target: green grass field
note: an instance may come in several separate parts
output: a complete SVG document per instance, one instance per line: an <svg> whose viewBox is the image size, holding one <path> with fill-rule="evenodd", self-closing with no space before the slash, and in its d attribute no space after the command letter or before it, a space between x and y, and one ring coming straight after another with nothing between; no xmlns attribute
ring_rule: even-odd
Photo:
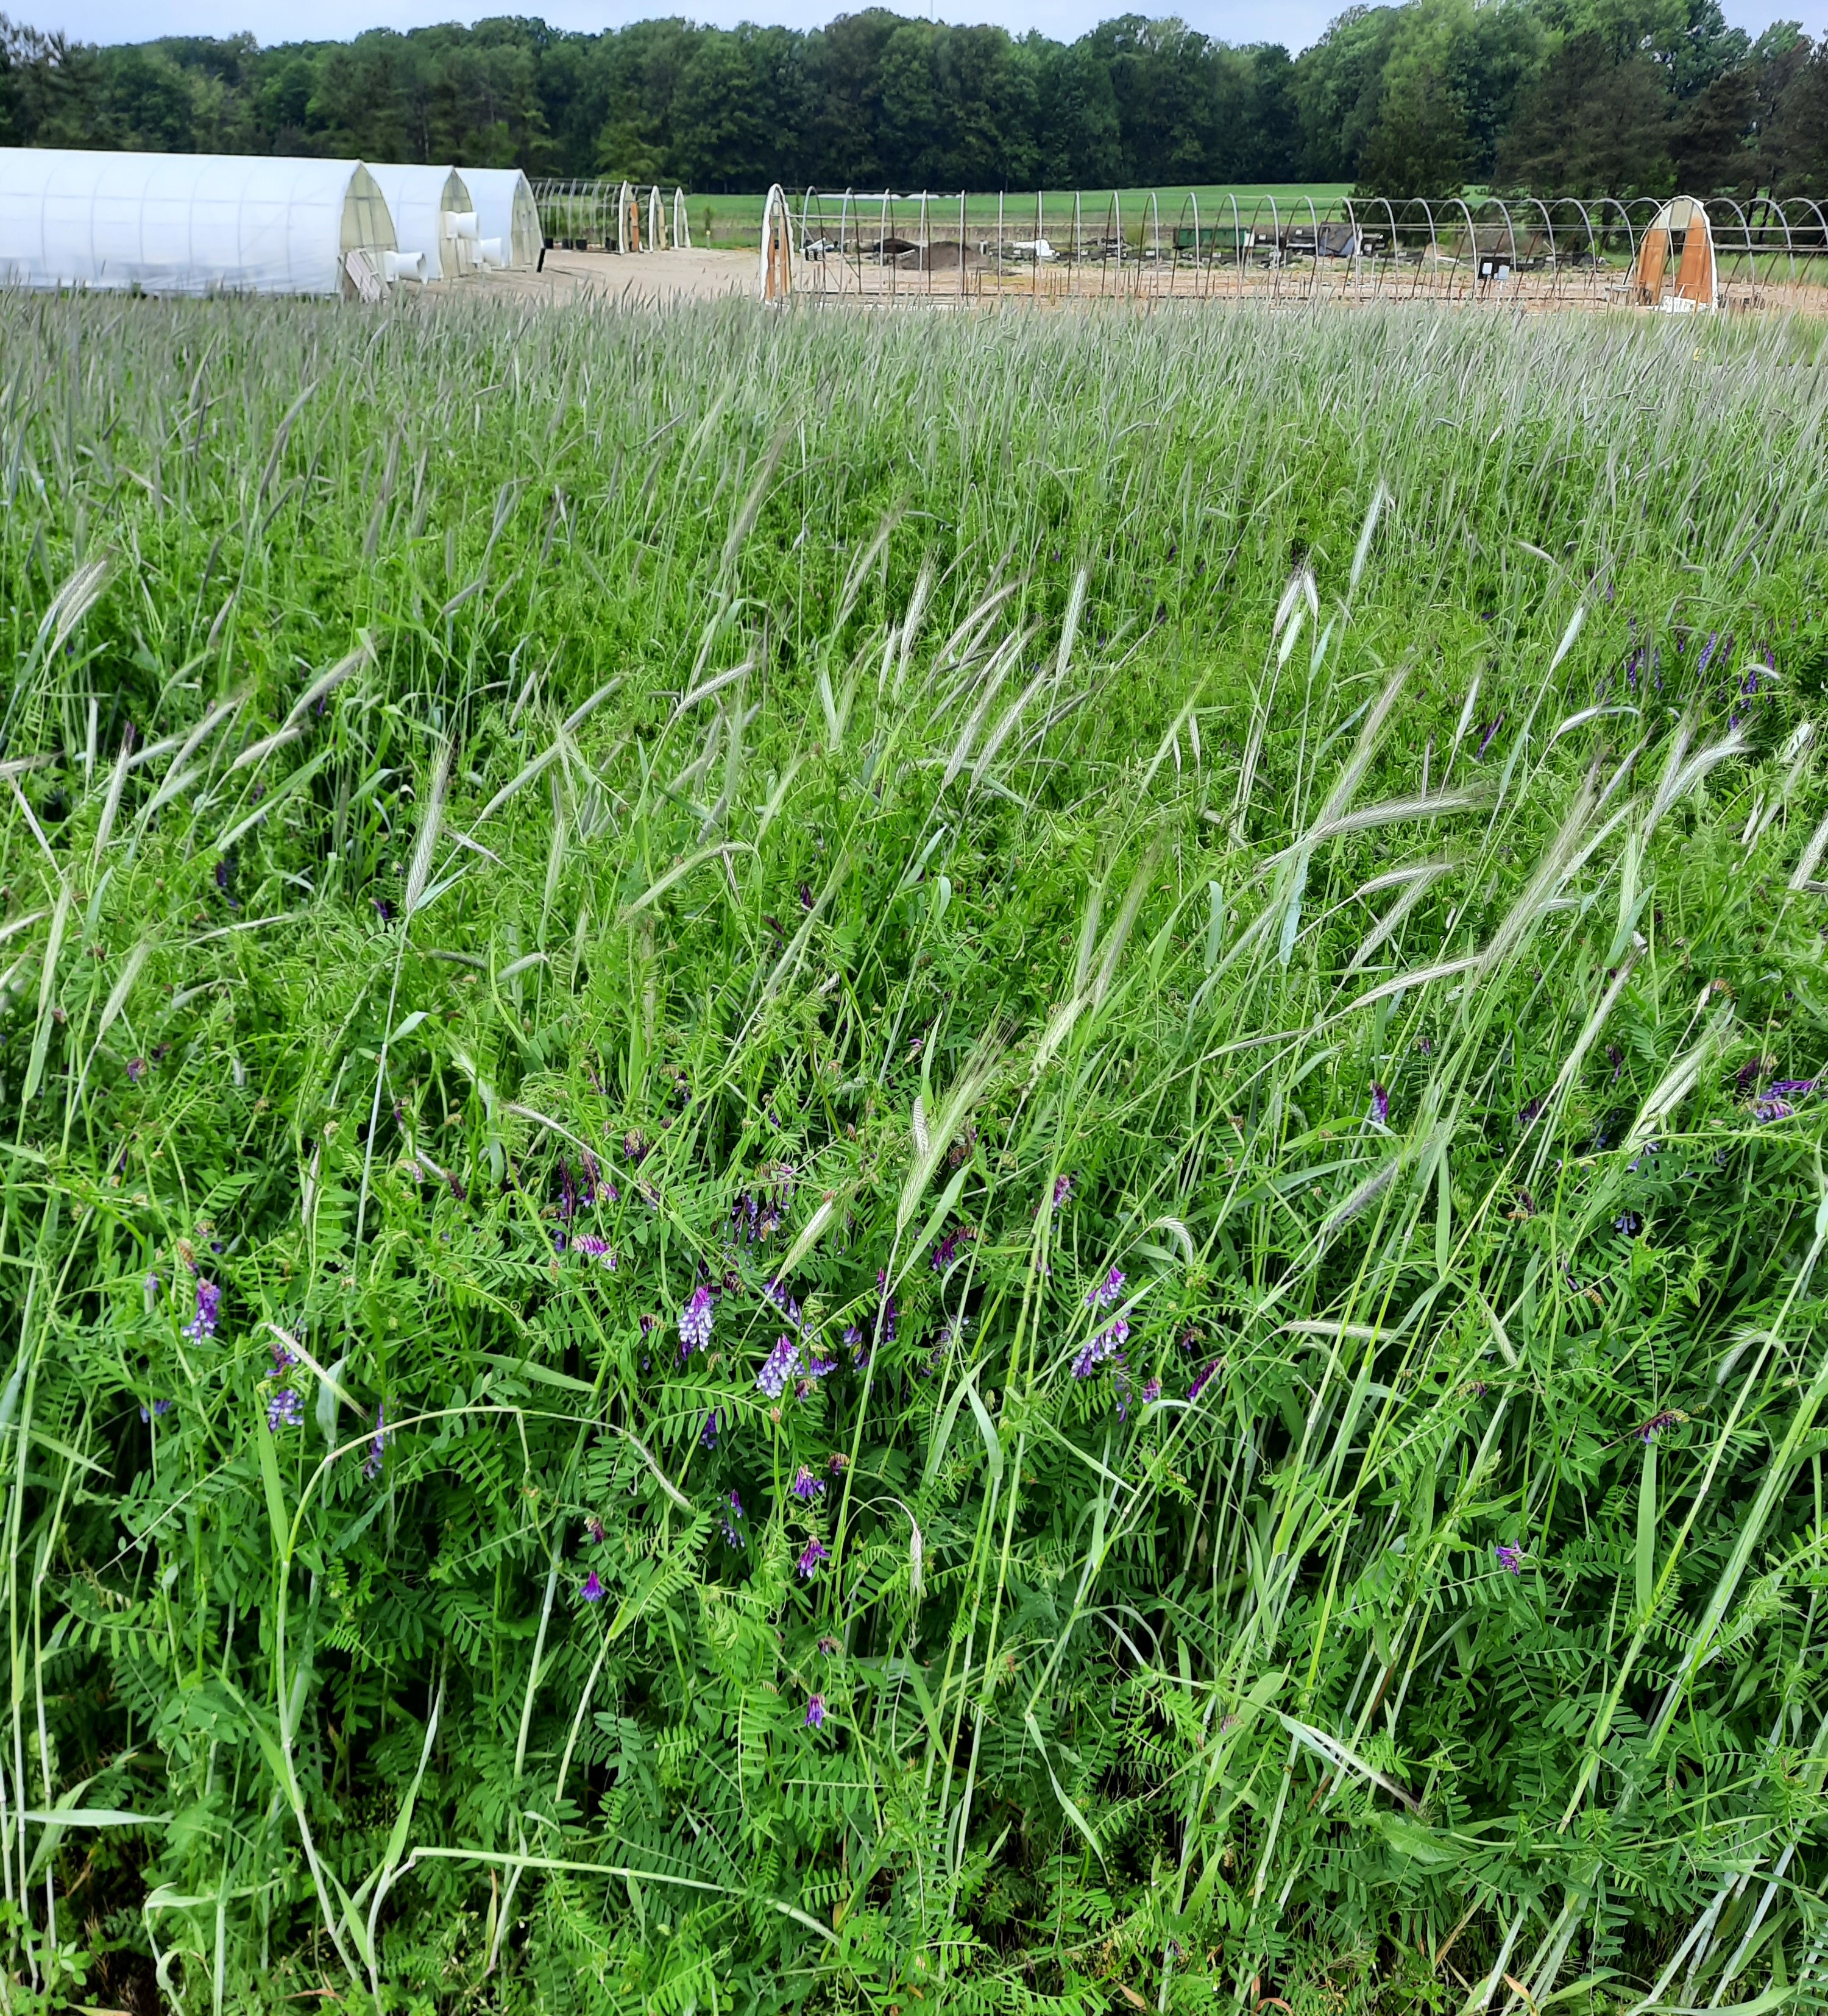
<svg viewBox="0 0 1828 2016"><path fill-rule="evenodd" d="M0 1737L0 1929L8 2008L468 2011L1759 2011L1821 2007L1828 1960L1823 1323L1828 517L1820 332L1786 323L1397 314L850 317L723 305L642 314L40 299L1 297L4 722L1 1483L8 1685Z"/></svg>
<svg viewBox="0 0 1828 2016"><path fill-rule="evenodd" d="M1350 185L1302 184L1079 192L1080 210L1086 232L1103 232L1115 196L1126 232L1133 232L1153 197L1164 234L1181 221L1189 195L1198 200L1202 224L1221 217L1228 223L1234 199L1248 228L1253 207L1270 201L1304 215L1309 200L1323 214L1349 192ZM727 196L694 196L688 204L694 244L758 245L766 195L763 193ZM1034 235L1037 208L1035 192L1001 200L1006 227L1011 236ZM966 196L967 231L996 229L1000 198L993 194ZM1075 193L1042 193L1042 218L1047 230L1058 232L1071 223ZM935 232L957 228L959 196L955 191L950 197L935 197L928 207ZM903 226L919 215L918 203L897 190L892 217ZM874 203L853 201L851 214L871 224L880 224L882 191L878 189ZM819 207L835 226L844 191L818 192ZM806 191L787 190L797 221Z"/></svg>

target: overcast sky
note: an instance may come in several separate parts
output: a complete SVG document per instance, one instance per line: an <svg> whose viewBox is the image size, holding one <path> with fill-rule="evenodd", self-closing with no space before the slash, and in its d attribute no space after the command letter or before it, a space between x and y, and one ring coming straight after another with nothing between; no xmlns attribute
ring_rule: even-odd
<svg viewBox="0 0 1828 2016"><path fill-rule="evenodd" d="M304 38L347 38L368 27L413 27L456 18L475 18L440 0L316 0L307 9L271 4L271 0L9 0L6 9L16 19L85 40L109 42L143 40L171 32L225 35L248 29L263 45ZM483 12L537 14L556 27L593 31L674 11L727 27L747 17L808 28L849 9L831 0L719 0L710 5L605 4L603 0L507 0ZM1279 41L1296 51L1315 39L1344 0L1196 0L1176 9L1170 0L1145 0L1137 11L1180 13L1194 26L1228 41ZM1018 33L1034 27L1067 41L1126 7L1118 0L983 0L983 5L938 6L939 19L997 22ZM1828 0L1774 0L1768 5L1722 0L1727 18L1756 34L1776 15L1797 19L1814 35L1828 31ZM896 10L910 15L936 11L903 0ZM849 0L850 9L868 0Z"/></svg>

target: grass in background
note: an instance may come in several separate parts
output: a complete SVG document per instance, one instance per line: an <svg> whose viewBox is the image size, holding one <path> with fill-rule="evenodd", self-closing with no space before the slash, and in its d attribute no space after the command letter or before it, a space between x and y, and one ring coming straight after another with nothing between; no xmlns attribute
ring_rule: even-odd
<svg viewBox="0 0 1828 2016"><path fill-rule="evenodd" d="M1228 225L1234 198L1246 229L1259 203L1264 204L1262 228L1267 229L1271 200L1282 211L1306 217L1309 201L1322 217L1350 192L1349 184L1209 185L1116 191L1125 234L1134 237L1154 197L1164 238L1181 221L1184 207L1191 225L1190 195L1197 199L1202 227L1221 218ZM695 245L758 247L766 192L745 195L691 196L688 210ZM1034 236L1037 194L1029 193L973 194L966 196L967 231L995 232L1001 202L1006 234L1011 238ZM1079 191L1080 213L1086 236L1102 235L1110 216L1113 191ZM1048 232L1069 230L1073 214L1074 191L1042 193L1043 218ZM929 204L929 227L936 236L957 230L959 193L933 196ZM898 191L890 217L892 228L904 233L918 221L919 202ZM834 232L845 192L820 190L816 209ZM853 197L850 214L867 226L881 224L881 189L874 204ZM796 221L806 191L797 188L786 191Z"/></svg>
<svg viewBox="0 0 1828 2016"><path fill-rule="evenodd" d="M1402 315L838 319L723 306L645 317L12 299L2 302L0 560L13 671L4 722L5 1514L8 1669L0 1839L10 2006L292 2007L304 1996L388 2010L1633 2009L1816 2005L1823 1974L1823 1097L1824 381L1792 328Z"/></svg>

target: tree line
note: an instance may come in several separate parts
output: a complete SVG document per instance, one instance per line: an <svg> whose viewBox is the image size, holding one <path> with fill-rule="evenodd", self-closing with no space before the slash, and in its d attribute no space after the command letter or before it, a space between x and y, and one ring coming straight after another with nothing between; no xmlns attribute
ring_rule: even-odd
<svg viewBox="0 0 1828 2016"><path fill-rule="evenodd" d="M1728 24L1714 0L1412 0L1403 5L1350 6L1308 49L1225 45L1174 20L1122 15L1073 42L864 10L809 31L745 25L729 31L666 18L591 35L521 17L261 48L251 34L99 47L0 20L0 141L6 144L344 156L524 167L529 173L675 180L704 191L802 185L993 189L1304 181L1354 182L1365 194L1442 195L1472 186L1555 194L1828 194L1828 45L1782 21L1755 38Z"/></svg>

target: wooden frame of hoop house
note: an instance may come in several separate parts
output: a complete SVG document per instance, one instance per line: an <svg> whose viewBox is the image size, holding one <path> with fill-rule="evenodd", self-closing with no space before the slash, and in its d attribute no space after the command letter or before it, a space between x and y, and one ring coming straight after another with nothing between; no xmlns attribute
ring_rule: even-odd
<svg viewBox="0 0 1828 2016"><path fill-rule="evenodd" d="M1714 310L1718 304L1718 279L1711 228L1706 208L1698 200L1677 196L1660 206L1642 235L1632 271L1639 304L1666 309ZM1668 272L1672 260L1678 260L1673 285ZM1678 260L1674 247L1678 234L1682 240Z"/></svg>
<svg viewBox="0 0 1828 2016"><path fill-rule="evenodd" d="M760 297L767 303L784 304L791 297L793 282L792 219L788 202L780 184L771 185L765 200L762 228L759 277Z"/></svg>

